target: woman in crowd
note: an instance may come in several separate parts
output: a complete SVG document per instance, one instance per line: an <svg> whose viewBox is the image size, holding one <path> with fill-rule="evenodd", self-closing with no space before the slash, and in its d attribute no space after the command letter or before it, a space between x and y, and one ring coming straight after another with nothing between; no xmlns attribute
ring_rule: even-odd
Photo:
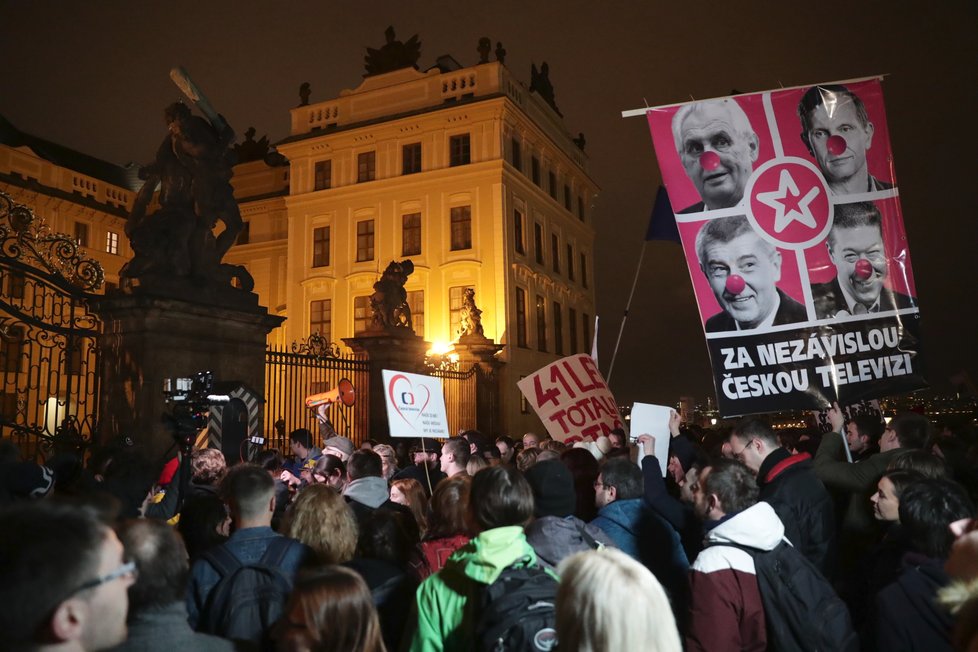
<svg viewBox="0 0 978 652"><path fill-rule="evenodd" d="M612 650L658 652L678 652L682 649L676 624L664 589L649 570L626 554L614 549L606 548L601 550L578 553L564 560L557 571L561 578L556 601L556 627L560 650L574 652L603 652Z"/></svg>
<svg viewBox="0 0 978 652"><path fill-rule="evenodd" d="M330 454L325 454L317 461L312 473L313 480L318 483L323 483L335 489L337 492L342 493L347 483L347 478L346 467L344 463L340 458Z"/></svg>
<svg viewBox="0 0 978 652"><path fill-rule="evenodd" d="M423 537L427 530L428 499L421 484L417 480L408 478L394 481L391 486L390 497L391 501L405 506L410 509L417 523L419 534Z"/></svg>
<svg viewBox="0 0 978 652"><path fill-rule="evenodd" d="M467 518L467 513L472 477L465 475L457 475L439 482L430 503L430 517L426 534L421 544L422 552L426 563L420 571L422 579L442 569L449 556L459 548L469 542L471 533Z"/></svg>
<svg viewBox="0 0 978 652"><path fill-rule="evenodd" d="M386 652L376 610L366 583L357 573L341 566L328 566L318 570L301 574L297 579L284 615L279 624L278 647L279 652Z"/></svg>
<svg viewBox="0 0 978 652"><path fill-rule="evenodd" d="M395 451L393 447L387 444L379 444L373 447L373 451L381 457L382 463L382 476L390 483L392 478L398 471L397 459Z"/></svg>
<svg viewBox="0 0 978 652"><path fill-rule="evenodd" d="M313 484L300 491L286 515L283 524L284 534L298 540L311 548L317 564L336 564L346 562L353 558L356 548L358 536L357 523L351 508L337 491L324 484Z"/></svg>

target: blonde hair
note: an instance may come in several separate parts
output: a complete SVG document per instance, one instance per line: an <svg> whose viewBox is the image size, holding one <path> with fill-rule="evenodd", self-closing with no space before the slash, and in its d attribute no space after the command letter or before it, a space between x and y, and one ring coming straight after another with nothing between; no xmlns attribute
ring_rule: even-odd
<svg viewBox="0 0 978 652"><path fill-rule="evenodd" d="M466 473L471 476L473 476L479 471L484 468L488 468L489 464L485 458L480 455L472 455L466 465Z"/></svg>
<svg viewBox="0 0 978 652"><path fill-rule="evenodd" d="M393 447L387 444L378 444L371 449L380 456L383 463L385 460L388 464L387 471L384 475L385 479L390 482L393 476L398 470L396 453Z"/></svg>
<svg viewBox="0 0 978 652"><path fill-rule="evenodd" d="M580 652L602 652L610 650L644 650L650 652L680 652L682 648L674 617L664 589L648 569L619 550L607 548L575 554L564 560L557 571L561 578L556 600L556 627L560 648Z"/></svg>
<svg viewBox="0 0 978 652"><path fill-rule="evenodd" d="M312 484L301 490L287 512L283 526L283 532L310 547L319 563L326 564L343 563L353 558L358 538L358 529L356 520L352 510L341 495L334 489L324 484Z"/></svg>

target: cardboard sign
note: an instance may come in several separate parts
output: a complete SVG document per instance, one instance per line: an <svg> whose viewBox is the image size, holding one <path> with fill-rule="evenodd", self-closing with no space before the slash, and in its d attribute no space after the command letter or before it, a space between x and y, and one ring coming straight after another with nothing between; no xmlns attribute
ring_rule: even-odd
<svg viewBox="0 0 978 652"><path fill-rule="evenodd" d="M655 439L654 454L659 463L663 477L665 477L668 463L668 455L671 436L668 426L672 407L651 404L635 403L630 414L631 433L636 437L643 434L652 435ZM643 447L639 446L639 455L638 462L641 467L641 459L645 456Z"/></svg>
<svg viewBox="0 0 978 652"><path fill-rule="evenodd" d="M382 374L390 435L394 437L423 437L446 438L450 436L441 378L384 369Z"/></svg>
<svg viewBox="0 0 978 652"><path fill-rule="evenodd" d="M710 352L720 412L727 416L791 409L824 409L836 401L843 405L924 387L920 318L879 79L870 79L753 93L651 109L646 111L662 176L672 204Z"/></svg>
<svg viewBox="0 0 978 652"><path fill-rule="evenodd" d="M541 369L517 383L519 388L543 423L552 438L561 442L572 436L580 436L586 439L608 434L612 429L625 427L614 399L594 360L586 353L563 358Z"/></svg>

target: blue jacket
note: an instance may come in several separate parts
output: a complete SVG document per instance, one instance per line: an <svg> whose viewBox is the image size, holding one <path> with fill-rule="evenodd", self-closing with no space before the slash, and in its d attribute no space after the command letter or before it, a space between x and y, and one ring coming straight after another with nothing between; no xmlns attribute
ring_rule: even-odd
<svg viewBox="0 0 978 652"><path fill-rule="evenodd" d="M619 549L649 568L669 594L679 627L683 630L688 604L688 576L689 564L678 533L667 521L653 511L642 498L615 501L601 508L591 524L598 527L608 535Z"/></svg>
<svg viewBox="0 0 978 652"><path fill-rule="evenodd" d="M218 572L207 560L202 558L193 563L187 594L187 607L190 625L196 629L210 593L216 586L221 578ZM272 539L283 536L273 531L271 527L264 526L235 531L223 545L227 549L243 564L253 563L260 560ZM310 550L304 545L296 541L284 558L282 570L293 577Z"/></svg>

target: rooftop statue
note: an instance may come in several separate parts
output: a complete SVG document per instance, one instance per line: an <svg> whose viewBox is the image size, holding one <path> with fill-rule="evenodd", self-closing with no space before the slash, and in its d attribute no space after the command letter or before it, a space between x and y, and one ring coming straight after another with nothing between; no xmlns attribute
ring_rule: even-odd
<svg viewBox="0 0 978 652"><path fill-rule="evenodd" d="M396 40L394 26L389 26L385 32L386 43L379 49L367 48L367 54L365 58L366 76L376 75L404 68L415 67L420 56L421 43L416 33L406 43Z"/></svg>

